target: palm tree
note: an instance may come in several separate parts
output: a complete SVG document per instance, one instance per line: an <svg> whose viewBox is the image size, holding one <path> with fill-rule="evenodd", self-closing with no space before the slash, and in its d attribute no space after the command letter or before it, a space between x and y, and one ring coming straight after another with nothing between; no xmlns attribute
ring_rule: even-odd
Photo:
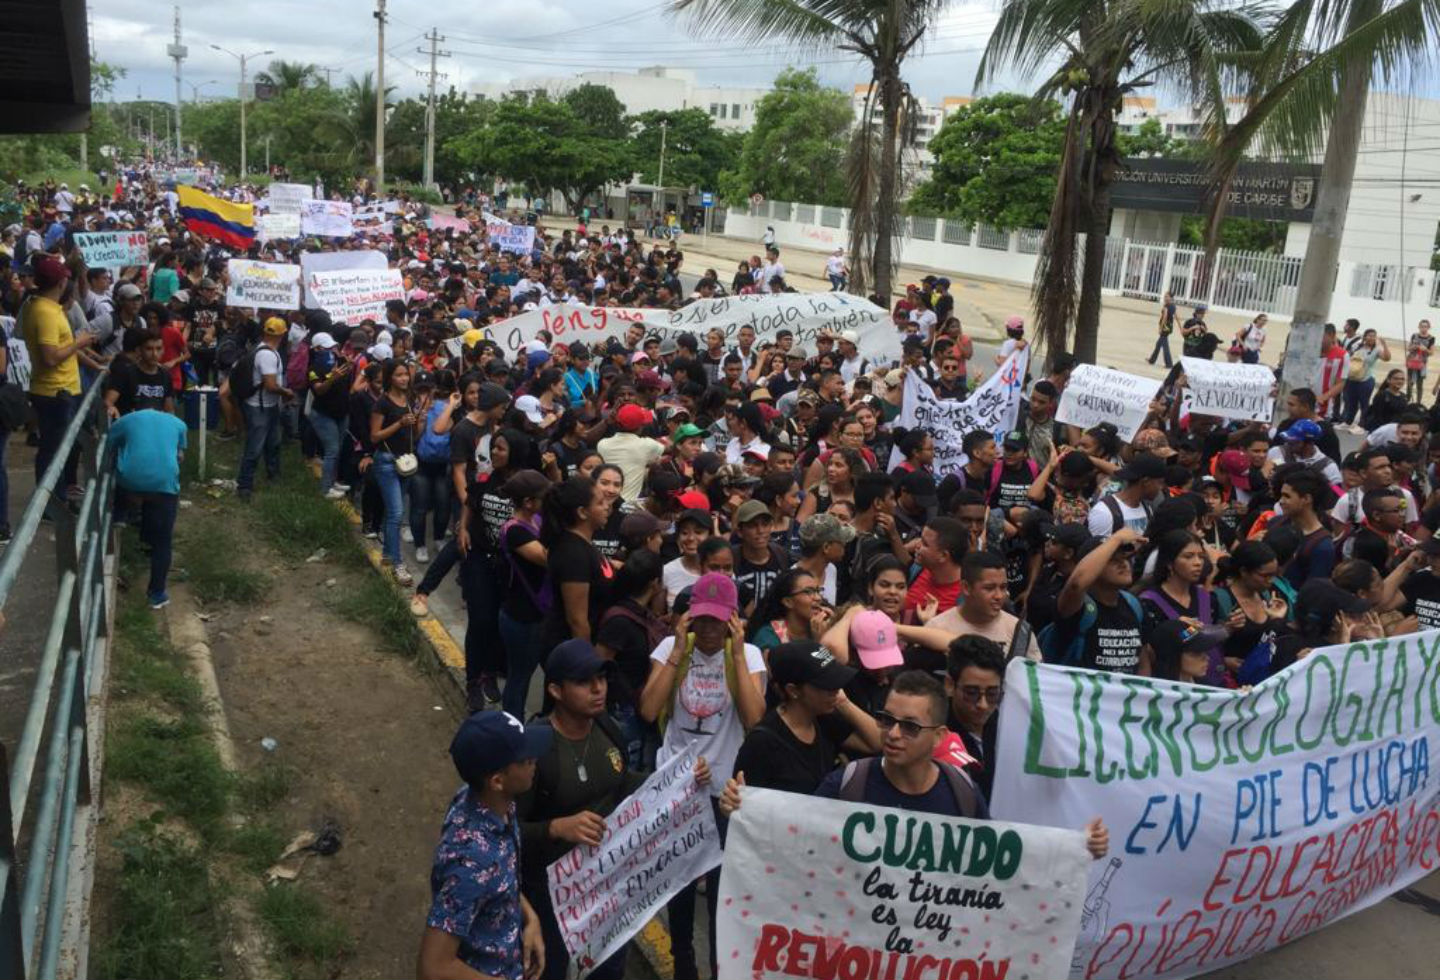
<svg viewBox="0 0 1440 980"><path fill-rule="evenodd" d="M367 72L357 80L354 76L348 78L342 97L343 109L330 120L334 142L344 148L338 152L350 172L373 169L375 150L376 91L373 72ZM388 85L385 91L387 111L391 106L389 99L396 88ZM390 155L387 149L387 161Z"/></svg>
<svg viewBox="0 0 1440 980"><path fill-rule="evenodd" d="M1098 338L1101 288L1110 213L1111 184L1124 162L1117 145L1117 120L1124 98L1136 89L1163 83L1189 95L1214 132L1224 132L1226 95L1244 78L1236 53L1258 51L1262 38L1259 8L1227 5L1221 0L1006 0L980 63L977 86L1009 66L1022 75L1044 77L1034 97L1068 99L1067 126L1060 173L1033 289L1038 333L1052 355L1065 349L1072 322L1074 353L1082 361L1094 363Z"/></svg>
<svg viewBox="0 0 1440 980"><path fill-rule="evenodd" d="M704 31L734 35L757 42L777 38L787 39L799 50L824 51L836 48L861 55L871 65L871 82L864 109L853 135L847 166L851 215L850 247L854 272L850 286L857 294L867 291L866 271L872 275L874 292L888 300L895 263L894 242L900 213L898 198L903 187L903 161L913 114L906 111L911 99L901 75L902 64L923 38L932 21L944 7L947 0L672 0L672 11L690 13Z"/></svg>
<svg viewBox="0 0 1440 980"><path fill-rule="evenodd" d="M273 60L266 69L256 75L256 84L271 86L277 96L288 91L302 89L318 83L318 69L314 64L279 60Z"/></svg>
<svg viewBox="0 0 1440 980"><path fill-rule="evenodd" d="M1324 141L1324 160L1315 194L1315 207L1292 318L1290 351L1300 354L1286 363L1302 366L1319 351L1320 333L1328 316L1371 81L1405 82L1408 74L1436 56L1433 26L1440 17L1438 0L1295 0L1276 21L1267 37L1263 55L1254 61L1257 96L1244 116L1233 124L1214 150L1214 193L1206 242L1213 248L1223 216L1228 187L1245 152L1257 149L1263 155L1313 159ZM1312 383L1309 378L1293 379L1287 370L1287 382L1300 386Z"/></svg>

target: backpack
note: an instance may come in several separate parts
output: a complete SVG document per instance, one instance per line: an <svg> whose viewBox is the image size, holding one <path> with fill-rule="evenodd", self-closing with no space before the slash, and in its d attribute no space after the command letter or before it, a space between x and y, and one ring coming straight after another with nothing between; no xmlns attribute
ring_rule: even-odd
<svg viewBox="0 0 1440 980"><path fill-rule="evenodd" d="M988 502L993 506L997 505L1000 486L1000 480L1004 467L1003 459L997 459L992 467L988 482ZM1039 467L1035 461L1027 457L1026 461L1031 477L1031 483L1038 477Z"/></svg>
<svg viewBox="0 0 1440 980"><path fill-rule="evenodd" d="M1158 589L1148 589L1140 594L1142 598L1147 598L1156 603L1172 619L1177 619L1181 617L1180 611L1165 594ZM1196 612L1199 620L1206 625L1212 625L1215 621L1212 617L1212 599L1210 590L1202 587L1198 591Z"/></svg>
<svg viewBox="0 0 1440 980"><path fill-rule="evenodd" d="M695 633L688 633L680 661L675 670L671 688L667 698L656 720L657 728L663 735L673 711L675 700L690 668L695 645ZM732 637L726 636L724 650L725 654L724 671L726 686L733 703L738 705L738 688L739 680L735 657L745 657L743 647L739 650L734 650Z"/></svg>
<svg viewBox="0 0 1440 980"><path fill-rule="evenodd" d="M445 408L445 403L441 402L431 406L422 434L416 445L416 453L420 460L429 463L445 463L449 461L450 433L436 434L433 430L435 420Z"/></svg>
<svg viewBox="0 0 1440 980"><path fill-rule="evenodd" d="M306 386L308 379L310 345L307 339L296 344L290 352L285 368L285 382L287 387L298 391Z"/></svg>
<svg viewBox="0 0 1440 980"><path fill-rule="evenodd" d="M1113 534L1125 526L1124 518L1119 503L1113 494L1107 494L1098 501L1111 514L1113 521L1110 533ZM1153 508L1149 500L1145 500L1141 503L1147 522L1152 517Z"/></svg>
<svg viewBox="0 0 1440 980"><path fill-rule="evenodd" d="M935 760L945 781L949 786L961 815L970 819L980 818L984 811L980 792L969 776L951 764ZM863 803L865 789L869 776L879 759L872 756L848 762L842 774L838 795L839 800L855 803Z"/></svg>
<svg viewBox="0 0 1440 980"><path fill-rule="evenodd" d="M1044 661L1065 666L1079 666L1084 654L1085 636L1095 625L1098 619L1098 603L1087 593L1084 598L1080 618L1071 635L1067 637L1059 621L1051 623L1042 628L1037 639ZM1123 591L1118 594L1136 618L1137 625L1144 625L1144 613L1137 596Z"/></svg>
<svg viewBox="0 0 1440 980"><path fill-rule="evenodd" d="M511 585L517 580L538 611L543 615L548 614L554 605L555 599L554 587L547 573L539 589L533 588L525 574L521 571L517 563L517 557L508 548L506 537L509 529L516 526L524 527L539 538L539 523L532 525L512 517L502 524L497 535L499 546L509 568Z"/></svg>
<svg viewBox="0 0 1440 980"><path fill-rule="evenodd" d="M256 345L247 349L229 369L227 376L231 398L238 403L243 403L259 389L254 380L255 361L260 345Z"/></svg>
<svg viewBox="0 0 1440 980"><path fill-rule="evenodd" d="M242 358L248 353L253 353L253 348L247 347L240 331L232 330L226 332L217 340L216 355L216 364L222 370L228 371Z"/></svg>

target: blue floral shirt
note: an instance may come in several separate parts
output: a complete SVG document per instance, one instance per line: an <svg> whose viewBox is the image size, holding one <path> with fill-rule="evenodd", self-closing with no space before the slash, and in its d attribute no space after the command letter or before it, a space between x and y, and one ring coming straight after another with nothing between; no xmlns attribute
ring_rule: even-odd
<svg viewBox="0 0 1440 980"><path fill-rule="evenodd" d="M518 878L520 838L513 802L506 820L485 809L467 785L457 793L447 813L431 872L432 903L426 925L460 938L459 958L484 975L523 980L521 891Z"/></svg>

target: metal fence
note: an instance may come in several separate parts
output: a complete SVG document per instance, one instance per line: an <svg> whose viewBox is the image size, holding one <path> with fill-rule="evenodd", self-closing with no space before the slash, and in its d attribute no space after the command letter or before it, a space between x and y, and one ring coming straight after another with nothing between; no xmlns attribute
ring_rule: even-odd
<svg viewBox="0 0 1440 980"><path fill-rule="evenodd" d="M821 210L821 223L823 227L840 228L844 222L845 209L836 207L824 206Z"/></svg>
<svg viewBox="0 0 1440 980"><path fill-rule="evenodd" d="M1010 232L987 225L981 224L978 228L978 234L976 243L979 247L993 250L1008 251L1010 243Z"/></svg>
<svg viewBox="0 0 1440 980"><path fill-rule="evenodd" d="M934 217L912 216L910 220L910 238L920 241L933 242L936 236L937 221Z"/></svg>
<svg viewBox="0 0 1440 980"><path fill-rule="evenodd" d="M971 244L972 226L968 222L952 219L947 219L943 222L942 239L944 243L956 245L967 246Z"/></svg>
<svg viewBox="0 0 1440 980"><path fill-rule="evenodd" d="M816 206L808 204L795 204L794 221L804 224L809 224L814 223L816 214Z"/></svg>
<svg viewBox="0 0 1440 980"><path fill-rule="evenodd" d="M791 220L792 208L792 204L788 202L782 202L776 201L771 203L771 217L776 220L781 221L787 221Z"/></svg>
<svg viewBox="0 0 1440 980"><path fill-rule="evenodd" d="M0 977L49 980L57 975L68 902L89 902L71 861L77 842L86 838L93 823L90 732L87 713L90 692L104 684L103 662L110 625L105 576L106 557L111 553L111 508L115 475L107 456L107 420L98 397L103 387L104 375L92 384L16 527L14 538L0 558L0 610L4 609L48 507L54 519L58 583L29 706L14 752L0 744L0 769L9 791L0 799ZM70 452L80 451L86 477L78 513L70 511L60 479ZM67 953L75 955L78 936L65 936ZM31 608L9 612L43 617L45 610Z"/></svg>
<svg viewBox="0 0 1440 980"><path fill-rule="evenodd" d="M1017 233L1017 251L1022 254L1036 255L1040 253L1044 241L1045 233L1042 229L1020 229Z"/></svg>

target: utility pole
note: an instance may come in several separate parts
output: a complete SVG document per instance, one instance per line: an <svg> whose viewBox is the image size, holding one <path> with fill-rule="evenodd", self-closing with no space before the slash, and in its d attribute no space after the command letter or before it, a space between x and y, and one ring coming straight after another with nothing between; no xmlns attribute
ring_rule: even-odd
<svg viewBox="0 0 1440 980"><path fill-rule="evenodd" d="M665 195L664 174L668 120L661 119L661 140L658 179L660 197L659 216L663 222L665 212Z"/></svg>
<svg viewBox="0 0 1440 980"><path fill-rule="evenodd" d="M215 44L210 44L212 49L228 54L237 59L240 69L240 85L239 89L240 105L240 173L243 180L247 175L247 125L246 108L248 99L246 90L247 62L250 58L272 55L274 51L269 49L253 54L239 54Z"/></svg>
<svg viewBox="0 0 1440 980"><path fill-rule="evenodd" d="M428 188L434 181L434 160L436 123L435 92L437 79L447 77L437 71L437 57L451 57L451 52L438 50L438 44L444 41L445 37L438 35L438 28L432 28L431 32L425 36L430 43L428 51L430 58L429 72L417 71L417 76L428 78L428 91L426 115L426 136L422 180L422 186ZM425 48L416 48L418 53L427 53Z"/></svg>
<svg viewBox="0 0 1440 980"><path fill-rule="evenodd" d="M315 70L325 73L325 84L327 88L331 86L331 75L340 69L322 66L317 66Z"/></svg>
<svg viewBox="0 0 1440 980"><path fill-rule="evenodd" d="M167 54L174 60L175 102L175 145L176 163L180 162L183 156L182 147L182 63L188 54L188 50L181 40L181 21L180 8L178 4L174 8L174 42L168 47Z"/></svg>
<svg viewBox="0 0 1440 980"><path fill-rule="evenodd" d="M89 57L93 71L93 66L96 61L94 43L94 33L88 3L86 7L87 35L89 42ZM79 143L80 162L82 171L88 171L88 131L81 131ZM112 109L114 101L114 92L113 87L111 91Z"/></svg>
<svg viewBox="0 0 1440 980"><path fill-rule="evenodd" d="M375 159L374 163L376 188L377 193L383 188L384 178L385 94L384 72L385 62L385 50L384 37L386 18L385 8L387 0L377 0L377 9L374 14L377 21L377 67L376 86Z"/></svg>

